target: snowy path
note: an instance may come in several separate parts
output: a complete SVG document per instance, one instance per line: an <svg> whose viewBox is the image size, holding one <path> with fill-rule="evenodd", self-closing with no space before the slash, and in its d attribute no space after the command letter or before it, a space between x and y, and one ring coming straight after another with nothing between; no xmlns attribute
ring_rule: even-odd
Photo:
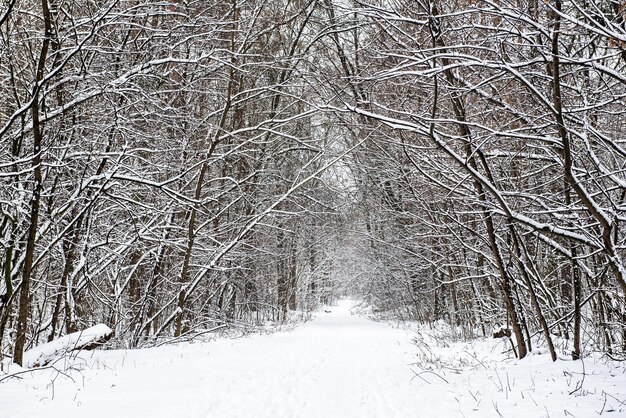
<svg viewBox="0 0 626 418"><path fill-rule="evenodd" d="M157 418L270 417L274 418L457 417L515 417L568 416L587 417L608 414L613 417L626 416L626 369L622 364L599 364L565 361L552 363L547 355L534 355L520 362L502 354L502 342L490 339L473 342L448 344L438 338L421 339L419 347L410 341L417 335L351 314L352 302L344 301L330 313L318 313L315 319L293 330L246 338L127 351L104 351L84 352L83 357L71 359L67 377L45 370L0 383L0 418L86 417L93 418ZM445 360L435 374L410 364L428 358ZM418 379L411 369L421 372Z"/></svg>
<svg viewBox="0 0 626 418"><path fill-rule="evenodd" d="M291 331L248 338L126 352L94 352L96 359L87 357L86 370L72 374L76 383L60 375L52 387L43 380L24 391L24 385L0 384L0 396L7 395L14 399L9 410L0 408L0 417L116 417L391 417L417 416L417 411L424 410L424 402L411 384L412 373L408 367L410 346L408 333L349 313L352 303L344 301L330 313L319 313L315 319Z"/></svg>

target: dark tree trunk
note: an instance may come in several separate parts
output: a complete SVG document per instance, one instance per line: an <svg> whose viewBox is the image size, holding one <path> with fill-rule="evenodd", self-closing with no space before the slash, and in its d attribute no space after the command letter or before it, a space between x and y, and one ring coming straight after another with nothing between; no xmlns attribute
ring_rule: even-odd
<svg viewBox="0 0 626 418"><path fill-rule="evenodd" d="M42 172L41 168L42 156L43 128L40 118L40 107L39 98L40 88L39 83L43 80L46 60L50 42L52 27L51 16L49 10L47 0L42 0L41 4L44 23L44 35L39 57L35 82L33 90L33 99L31 110L33 125L33 158L32 162L33 174L33 194L31 202L30 220L19 301L19 307L17 327L17 333L14 351L14 362L22 366L29 321L30 301L30 286L37 235L42 185Z"/></svg>

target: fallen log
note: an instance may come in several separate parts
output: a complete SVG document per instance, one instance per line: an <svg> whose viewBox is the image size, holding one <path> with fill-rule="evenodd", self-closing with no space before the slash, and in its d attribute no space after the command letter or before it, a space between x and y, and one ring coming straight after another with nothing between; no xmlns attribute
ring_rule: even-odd
<svg viewBox="0 0 626 418"><path fill-rule="evenodd" d="M84 330L69 334L48 343L40 345L29 350L24 353L24 358L23 367L29 368L40 367L44 366L70 352L80 350L88 350L93 349L103 344L111 338L113 331L107 326L103 324L99 324Z"/></svg>

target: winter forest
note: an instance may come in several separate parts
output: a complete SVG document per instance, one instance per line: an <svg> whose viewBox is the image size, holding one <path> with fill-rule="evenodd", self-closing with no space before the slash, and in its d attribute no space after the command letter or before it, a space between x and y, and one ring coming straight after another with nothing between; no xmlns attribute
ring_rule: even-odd
<svg viewBox="0 0 626 418"><path fill-rule="evenodd" d="M0 413L2 417L3 385L24 385L30 375L1 382L4 374L44 365L28 361L28 351L104 323L107 327L105 349L141 350L178 344L209 336L251 332L305 321L335 305L348 296L379 322L408 323L443 331L449 344L481 340L496 344L517 365L539 353L547 367L597 362L599 376L610 366L623 376L626 356L626 2L619 0L40 0L3 0L0 4L0 324ZM500 416L511 416L485 399L481 406ZM426 368L436 385L451 378ZM614 411L626 413L624 389ZM80 347L104 342L101 334ZM601 402L595 413L608 412ZM406 416L380 412L377 416Z"/></svg>

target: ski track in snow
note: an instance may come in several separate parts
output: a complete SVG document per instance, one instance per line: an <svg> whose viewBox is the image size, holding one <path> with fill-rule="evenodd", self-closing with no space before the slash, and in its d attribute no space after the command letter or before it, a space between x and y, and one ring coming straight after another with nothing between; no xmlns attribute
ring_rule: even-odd
<svg viewBox="0 0 626 418"><path fill-rule="evenodd" d="M588 398L572 398L565 381L552 382L556 390L543 393L541 367L551 367L543 355L538 369L529 361L528 369L533 386L523 392L525 368L513 384L519 393L494 390L493 373L486 369L483 376L459 373L446 374L447 384L433 375L425 375L431 383L415 378L410 365L416 358L416 347L411 341L412 333L350 313L354 302L343 301L329 313L318 313L315 319L293 330L232 340L224 339L206 343L194 343L131 351L93 351L68 361L80 370L68 370L69 377L46 371L0 384L0 418L79 417L99 418L154 417L460 417L468 416L481 417L499 416L496 408L505 416L547 416L549 406L555 408L549 416L563 416L565 407L576 416L596 416L602 405L599 393L590 404L581 401ZM577 403L572 400L577 399L586 407L577 412ZM609 416L622 416L619 409Z"/></svg>

